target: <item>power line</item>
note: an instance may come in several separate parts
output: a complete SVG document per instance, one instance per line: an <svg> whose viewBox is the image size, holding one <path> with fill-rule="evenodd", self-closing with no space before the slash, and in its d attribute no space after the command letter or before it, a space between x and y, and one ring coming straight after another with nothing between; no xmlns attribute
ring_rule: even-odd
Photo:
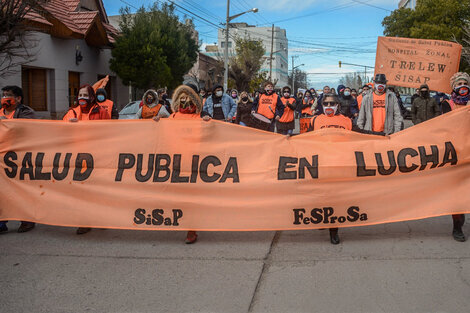
<svg viewBox="0 0 470 313"><path fill-rule="evenodd" d="M353 0L351 1L355 2L368 6L382 10L389 12L391 12L393 11L385 8L370 4L370 3L365 2L357 0Z"/></svg>

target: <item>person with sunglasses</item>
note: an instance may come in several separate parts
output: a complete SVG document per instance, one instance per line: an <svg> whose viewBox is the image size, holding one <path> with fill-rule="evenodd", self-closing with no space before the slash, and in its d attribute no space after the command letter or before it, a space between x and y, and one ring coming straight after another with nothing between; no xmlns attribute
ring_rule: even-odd
<svg viewBox="0 0 470 313"><path fill-rule="evenodd" d="M335 94L329 93L323 96L321 105L323 109L323 113L312 117L310 125L308 131L316 131L321 129L330 128L343 129L351 131L353 127L351 119L341 114L339 109L341 103L339 98ZM329 228L330 240L331 244L339 244L340 242L338 232L338 228Z"/></svg>

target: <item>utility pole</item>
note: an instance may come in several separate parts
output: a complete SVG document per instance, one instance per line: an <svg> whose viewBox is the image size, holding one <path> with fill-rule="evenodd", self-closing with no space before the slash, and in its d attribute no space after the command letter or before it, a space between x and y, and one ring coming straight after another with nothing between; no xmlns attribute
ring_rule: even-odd
<svg viewBox="0 0 470 313"><path fill-rule="evenodd" d="M228 88L228 72L229 68L228 63L228 47L229 33L229 29L230 15L229 17L230 11L230 0L227 0L227 7L226 20L225 39L225 43L224 62L225 66L224 75L224 92L226 92Z"/></svg>
<svg viewBox="0 0 470 313"><path fill-rule="evenodd" d="M295 56L292 56L292 92L294 95L294 96L296 95L295 90L295 77L294 60Z"/></svg>
<svg viewBox="0 0 470 313"><path fill-rule="evenodd" d="M271 44L270 61L270 68L269 81L273 82L272 81L272 66L273 56L273 52L274 32L274 24L272 24L272 29Z"/></svg>

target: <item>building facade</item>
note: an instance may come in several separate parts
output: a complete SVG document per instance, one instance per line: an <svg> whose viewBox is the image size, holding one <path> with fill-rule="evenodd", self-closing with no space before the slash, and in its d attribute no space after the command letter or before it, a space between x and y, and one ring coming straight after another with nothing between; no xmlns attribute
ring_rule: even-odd
<svg viewBox="0 0 470 313"><path fill-rule="evenodd" d="M286 30L279 27L257 27L243 23L230 23L228 47L230 57L235 55L235 39L238 38L261 41L265 50L264 60L262 65L260 71L266 73L268 78L271 72L271 80L276 83L276 89L288 85L288 41L286 35ZM225 29L219 29L218 34L218 52L205 52L211 56L223 59L225 48ZM272 60L270 59L272 51Z"/></svg>
<svg viewBox="0 0 470 313"><path fill-rule="evenodd" d="M109 24L102 0L51 0L43 4L43 12L32 12L25 17L27 22L34 31L28 32L33 43L29 52L33 56L29 62L11 69L13 73L0 79L0 86L11 85L21 86L24 92L24 103L32 107L41 118L60 118L75 102L79 87L84 84L92 85L100 79L108 75L110 79L106 88L109 98L122 108L129 100L129 88L123 85L119 78L109 68L109 62L114 41L114 37L119 33Z"/></svg>
<svg viewBox="0 0 470 313"><path fill-rule="evenodd" d="M404 8L415 9L417 0L400 0L399 4L399 8Z"/></svg>

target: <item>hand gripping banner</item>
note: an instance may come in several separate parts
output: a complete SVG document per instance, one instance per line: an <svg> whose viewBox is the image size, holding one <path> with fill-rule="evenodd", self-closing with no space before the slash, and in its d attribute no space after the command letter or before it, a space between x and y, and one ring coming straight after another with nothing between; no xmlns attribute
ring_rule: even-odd
<svg viewBox="0 0 470 313"><path fill-rule="evenodd" d="M83 121L76 123L34 120L9 120L0 122L0 220L22 220L54 225L147 230L182 230L233 231L288 230L360 226L427 218L436 216L470 212L470 106L452 112L387 137L360 134L338 129L326 129L289 138L285 136L220 122L168 120L155 121Z"/></svg>

